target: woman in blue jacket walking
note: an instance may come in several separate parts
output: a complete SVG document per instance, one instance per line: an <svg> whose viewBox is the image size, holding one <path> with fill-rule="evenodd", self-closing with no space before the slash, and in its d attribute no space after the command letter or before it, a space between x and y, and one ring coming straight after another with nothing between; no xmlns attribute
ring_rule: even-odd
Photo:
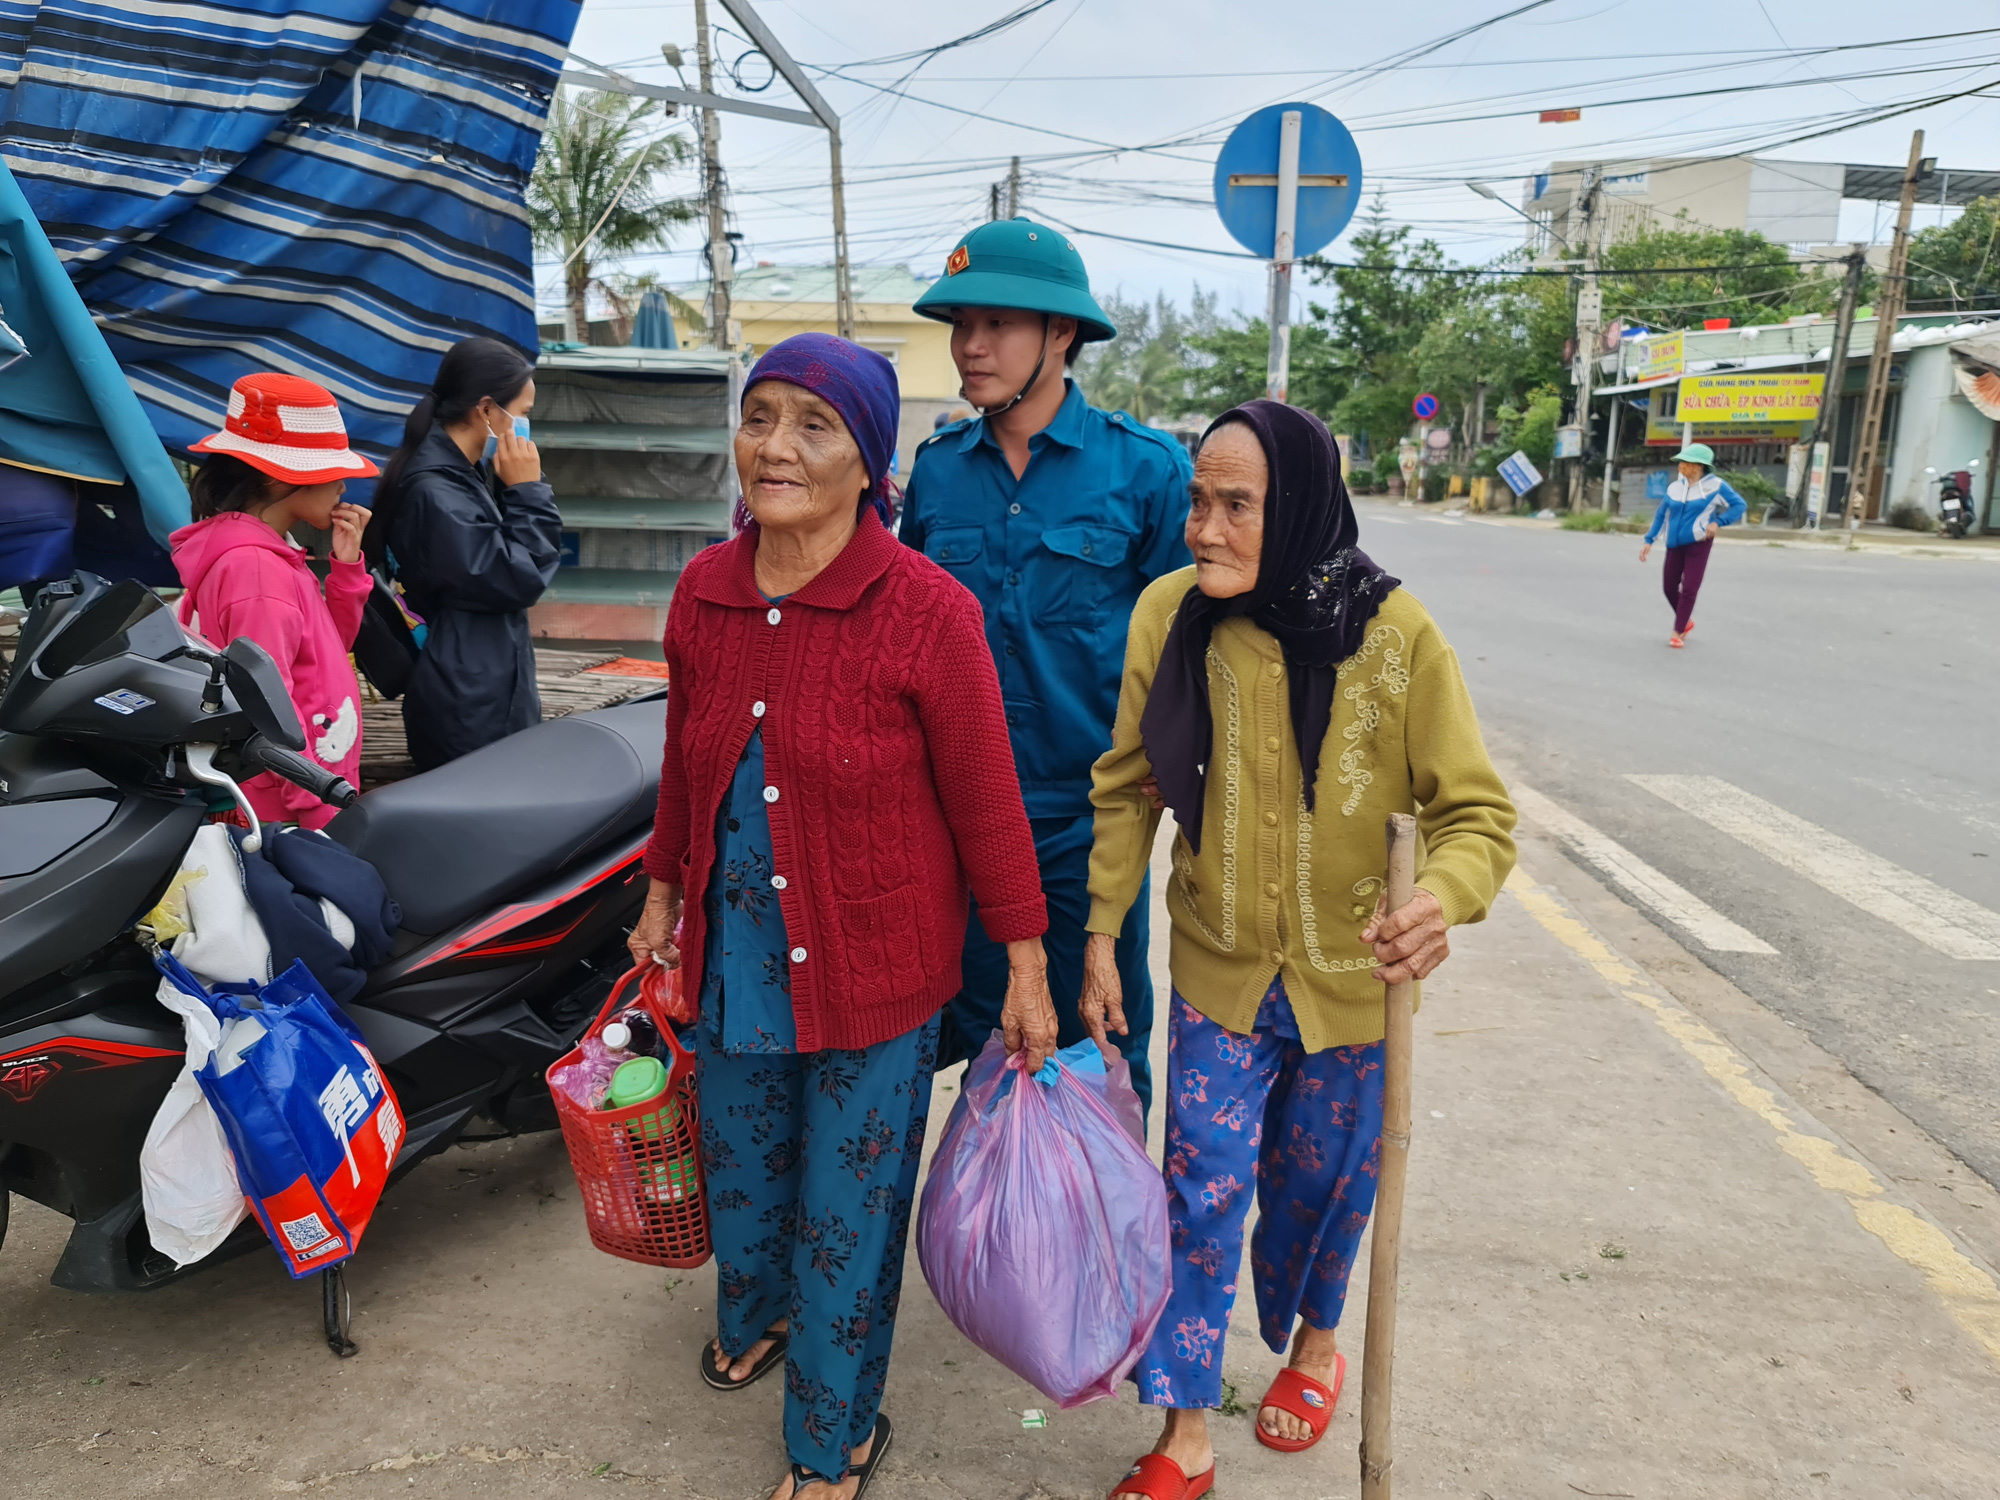
<svg viewBox="0 0 2000 1500"><path fill-rule="evenodd" d="M1715 455L1707 444L1689 443L1676 456L1680 475L1669 484L1667 496L1655 512L1640 553L1642 562L1648 558L1654 542L1665 529L1667 550L1663 580L1665 596L1674 613L1674 626L1668 645L1679 650L1693 627L1692 611L1706 571L1710 548L1721 527L1742 522L1748 509L1742 497L1712 471Z"/></svg>

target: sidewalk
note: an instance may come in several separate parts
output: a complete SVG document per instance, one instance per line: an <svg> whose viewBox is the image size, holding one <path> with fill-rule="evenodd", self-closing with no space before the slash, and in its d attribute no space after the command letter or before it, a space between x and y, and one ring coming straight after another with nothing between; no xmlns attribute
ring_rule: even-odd
<svg viewBox="0 0 2000 1500"><path fill-rule="evenodd" d="M2000 1482L2000 1299L1989 1273L1905 1202L1902 1183L1840 1141L1577 913L1594 886L1531 840L1517 879L1485 925L1463 931L1418 1020L1416 1121L1397 1358L1397 1495L1497 1500L1990 1497ZM712 1326L712 1271L676 1277L598 1256L586 1244L560 1140L545 1136L455 1150L423 1166L387 1202L352 1278L359 1357L337 1363L316 1340L316 1285L290 1283L262 1256L135 1300L85 1299L47 1286L64 1225L20 1201L0 1267L0 1457L12 1494L108 1500L175 1492L214 1496L573 1496L605 1485L700 1500L761 1498L778 1476L778 1380L732 1398L702 1388L693 1367ZM912 1257L887 1402L899 1433L875 1500L1100 1496L1150 1442L1157 1423L1127 1396L1021 1427L1021 1412L1050 1404L967 1346L933 1305ZM1248 1412L1218 1420L1219 1494L1305 1500L1356 1494L1362 1274L1349 1298L1350 1383L1327 1441L1300 1458L1256 1446ZM1226 1376L1249 1408L1279 1363L1240 1316L1226 1351ZM933 1131L954 1099L941 1080Z"/></svg>

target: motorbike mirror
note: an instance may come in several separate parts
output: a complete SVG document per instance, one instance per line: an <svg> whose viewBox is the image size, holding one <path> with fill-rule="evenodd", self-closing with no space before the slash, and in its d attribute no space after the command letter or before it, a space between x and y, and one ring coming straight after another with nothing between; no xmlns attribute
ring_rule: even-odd
<svg viewBox="0 0 2000 1500"><path fill-rule="evenodd" d="M272 742L299 753L306 749L303 728L273 658L259 645L245 636L237 638L224 652L227 686L254 728Z"/></svg>

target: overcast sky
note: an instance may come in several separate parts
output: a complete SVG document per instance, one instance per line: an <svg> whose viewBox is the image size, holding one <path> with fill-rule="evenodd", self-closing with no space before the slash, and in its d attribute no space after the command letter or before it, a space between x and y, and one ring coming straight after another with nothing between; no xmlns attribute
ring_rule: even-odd
<svg viewBox="0 0 2000 1500"><path fill-rule="evenodd" d="M1892 7L1852 0L1549 0L1401 65L1374 66L1522 6L1519 0L1440 0L1428 5L1269 0L1260 5L1172 0L1055 0L1010 29L915 64L873 61L938 45L1006 16L1024 0L966 0L952 7L899 0L759 0L759 13L800 63L850 75L815 79L844 122L851 252L857 262L900 263L933 277L961 231L986 217L988 188L1016 152L1023 158L1023 212L1075 226L1097 290L1185 299L1193 283L1220 291L1223 310L1261 314L1265 271L1253 260L1126 243L1088 230L1217 251L1235 250L1214 211L1210 186L1219 145L1233 123L1264 104L1307 99L1335 112L1357 136L1369 198L1382 185L1390 214L1464 261L1480 261L1519 245L1522 220L1463 185L1474 177L1518 203L1523 179L1555 159L1752 152L1781 159L1902 164L1916 126L1944 169L2000 169L2000 10L1959 0L1906 0ZM733 228L743 231L745 262L827 263L831 258L823 133L730 114L721 127ZM688 0L585 0L573 50L643 81L674 83L659 44L680 44L694 83L694 11ZM1841 236L1887 238L1894 206L1847 205ZM700 275L695 231L672 253L628 262L686 280ZM1990 83L1991 89L1826 135L1849 120ZM737 73L753 89L770 75L761 57L746 57ZM1581 106L1578 123L1537 124L1537 110ZM796 105L781 78L755 97ZM1986 34L1878 46L1987 25ZM721 55L733 64L748 46L725 35ZM711 24L735 29L719 0L710 0ZM539 268L546 302L554 287L552 262ZM1918 210L1918 226L1939 221L1934 208Z"/></svg>

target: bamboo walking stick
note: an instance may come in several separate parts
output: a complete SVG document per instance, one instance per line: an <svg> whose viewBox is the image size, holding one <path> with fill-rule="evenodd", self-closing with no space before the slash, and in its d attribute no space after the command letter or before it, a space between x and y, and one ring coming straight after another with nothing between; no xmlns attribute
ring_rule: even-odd
<svg viewBox="0 0 2000 1500"><path fill-rule="evenodd" d="M1363 1363L1361 1469L1363 1500L1390 1500L1393 1458L1391 1436L1393 1364L1401 1229L1410 1139L1413 1024L1413 983L1408 981L1385 987L1384 1100L1370 1264ZM1412 815L1391 815L1387 825L1388 864L1386 911L1399 910L1413 898L1416 828Z"/></svg>

